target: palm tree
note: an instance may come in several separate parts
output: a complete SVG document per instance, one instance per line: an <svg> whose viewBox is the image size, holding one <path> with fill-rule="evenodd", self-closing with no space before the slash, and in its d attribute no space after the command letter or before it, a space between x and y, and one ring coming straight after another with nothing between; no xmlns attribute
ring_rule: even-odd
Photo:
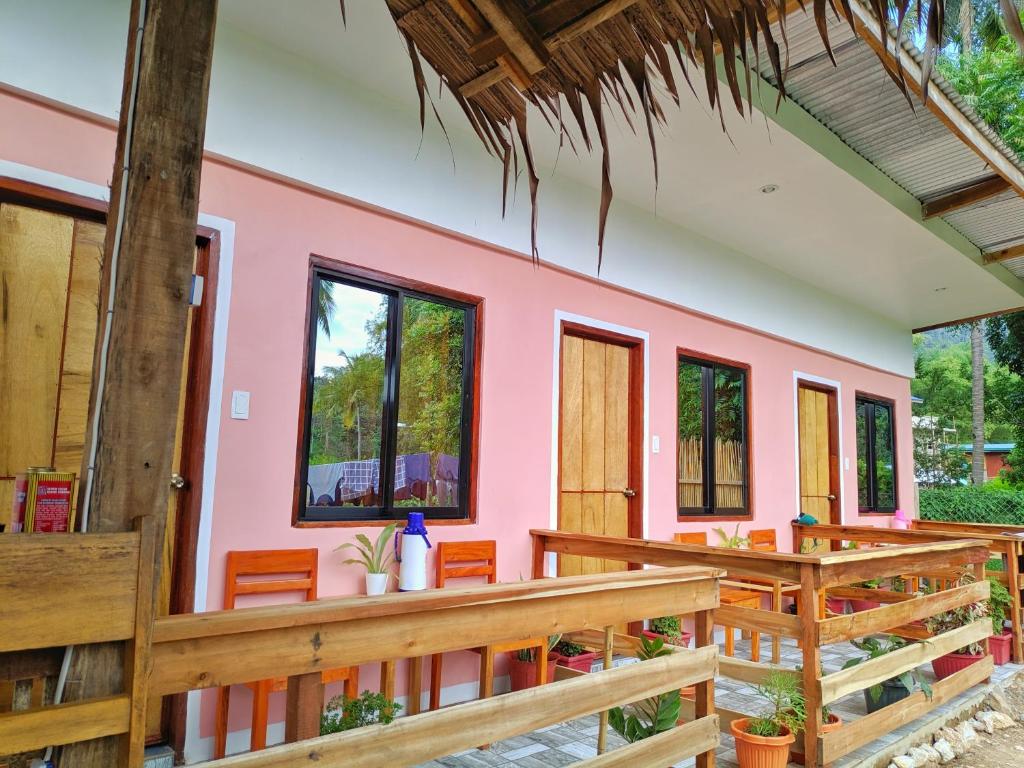
<svg viewBox="0 0 1024 768"><path fill-rule="evenodd" d="M985 411L984 406L984 347L981 320L974 320L971 324L972 382L972 483L979 486L985 482L984 444Z"/></svg>
<svg viewBox="0 0 1024 768"><path fill-rule="evenodd" d="M330 324L336 309L336 303L333 294L333 283L325 280L319 280L318 285L317 310L317 322L320 329L328 339L330 337Z"/></svg>

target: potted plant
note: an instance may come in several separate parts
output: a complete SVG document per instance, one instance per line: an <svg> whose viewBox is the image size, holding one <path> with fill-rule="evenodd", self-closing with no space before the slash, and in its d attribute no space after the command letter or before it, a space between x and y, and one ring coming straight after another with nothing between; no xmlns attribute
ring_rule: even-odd
<svg viewBox="0 0 1024 768"><path fill-rule="evenodd" d="M517 691L537 686L537 647L532 647L509 652L509 668L511 691ZM557 659L551 652L555 645L559 642L561 635L550 635L545 653L547 658L547 680L552 681Z"/></svg>
<svg viewBox="0 0 1024 768"><path fill-rule="evenodd" d="M720 546L727 548L732 548L739 549L748 547L750 543L749 537L744 537L740 535L740 525L738 522L736 528L732 535L727 534L723 528L715 528L714 531L719 537L720 541Z"/></svg>
<svg viewBox="0 0 1024 768"><path fill-rule="evenodd" d="M376 693L366 690L358 698L347 700L341 695L333 697L321 714L320 735L327 735L378 723L390 724L401 709L401 705L380 693Z"/></svg>
<svg viewBox="0 0 1024 768"><path fill-rule="evenodd" d="M365 581L366 595L380 595L386 592L391 574L390 570L394 562L394 552L389 546L398 523L391 523L382 530L374 543L363 533L356 534L357 542L347 542L337 547L336 552L352 548L356 550L356 557L343 560L344 564L362 565L366 570Z"/></svg>
<svg viewBox="0 0 1024 768"><path fill-rule="evenodd" d="M844 724L839 715L834 712L827 706L822 706L822 719L818 729L819 735L837 730ZM802 765L804 764L804 756L802 750L802 731L794 734L795 738L795 742L791 750L790 761ZM826 675L823 664L820 668L820 676L823 677ZM797 665L796 670L798 673L802 671L802 666ZM805 709L805 720L806 718L806 707Z"/></svg>
<svg viewBox="0 0 1024 768"><path fill-rule="evenodd" d="M861 598L857 599L852 598L848 600L852 612L859 612L880 607L880 602ZM878 589L881 584L881 579L874 579L862 582L852 585L855 587L865 589Z"/></svg>
<svg viewBox="0 0 1024 768"><path fill-rule="evenodd" d="M988 604L981 602L977 602L946 611L926 619L925 625L929 632L935 635L968 625L979 619L989 615ZM984 646L977 641L953 652L932 660L933 670L938 681L944 679L980 660L985 656ZM973 577L961 579L961 583L970 583Z"/></svg>
<svg viewBox="0 0 1024 768"><path fill-rule="evenodd" d="M989 641L989 648L995 664L1002 665L1010 661L1011 650L1012 632L1004 627L1008 610L1012 604L1012 599L1010 593L1004 585L995 579L989 578L990 588L990 597L988 603L989 614L993 624L993 635Z"/></svg>
<svg viewBox="0 0 1024 768"><path fill-rule="evenodd" d="M788 762L790 747L795 741L795 734L802 729L806 718L806 706L797 677L790 672L775 670L768 674L757 687L757 693L771 705L764 713L758 716L733 720L730 726L740 768L785 768Z"/></svg>
<svg viewBox="0 0 1024 768"><path fill-rule="evenodd" d="M928 682L915 668L870 687L864 691L867 712L871 713L906 698L919 687L927 698L931 699L931 688ZM843 669L851 668L862 662L881 657L906 646L908 642L897 636L892 635L884 639L869 637L859 641L855 640L851 641L854 646L865 653L865 657L849 659L844 665Z"/></svg>
<svg viewBox="0 0 1024 768"><path fill-rule="evenodd" d="M580 671L589 672L593 662L599 654L595 652L587 652L583 646L566 640L561 640L555 644L552 652L555 657L556 664Z"/></svg>
<svg viewBox="0 0 1024 768"><path fill-rule="evenodd" d="M630 706L631 712L628 716L622 707L615 707L609 711L608 721L614 730L630 743L638 741L673 728L679 720L681 707L680 692L677 688L637 702ZM671 653L661 638L640 637L641 645L637 652L637 658L642 661L664 656Z"/></svg>
<svg viewBox="0 0 1024 768"><path fill-rule="evenodd" d="M649 629L642 631L643 636L652 639L661 639L665 644L685 647L689 645L692 634L682 630L680 616L666 616L650 619Z"/></svg>

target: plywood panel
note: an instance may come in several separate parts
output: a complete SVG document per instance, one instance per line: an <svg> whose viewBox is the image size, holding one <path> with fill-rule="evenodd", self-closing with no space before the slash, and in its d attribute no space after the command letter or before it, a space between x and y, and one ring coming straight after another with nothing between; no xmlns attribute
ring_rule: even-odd
<svg viewBox="0 0 1024 768"><path fill-rule="evenodd" d="M11 479L0 479L0 522L8 531L11 520L11 511L13 500L13 492L15 480Z"/></svg>
<svg viewBox="0 0 1024 768"><path fill-rule="evenodd" d="M65 339L55 442L54 466L59 471L80 473L81 468L93 367L95 341L98 324L98 307L105 227L99 224L85 221L76 221L74 229Z"/></svg>
<svg viewBox="0 0 1024 768"><path fill-rule="evenodd" d="M628 537L628 499L620 493L605 493L605 507L604 514L606 535L618 537ZM611 560L604 560L604 572L626 570L628 565L625 561Z"/></svg>
<svg viewBox="0 0 1024 768"><path fill-rule="evenodd" d="M582 419L583 369L583 339L571 336L563 336L562 360L561 411L561 490L578 491L582 489Z"/></svg>
<svg viewBox="0 0 1024 768"><path fill-rule="evenodd" d="M560 511L559 530L571 532L582 532L582 493L562 492L560 500ZM583 573L582 557L576 555L559 555L558 575L563 576L578 575Z"/></svg>
<svg viewBox="0 0 1024 768"><path fill-rule="evenodd" d="M629 349L614 345L606 345L605 366L605 489L610 492L628 487L629 475Z"/></svg>
<svg viewBox="0 0 1024 768"><path fill-rule="evenodd" d="M49 465L52 460L60 364L73 228L73 220L69 217L6 204L0 206L0 281L3 285L3 306L0 315L0 476L11 476L31 466Z"/></svg>
<svg viewBox="0 0 1024 768"><path fill-rule="evenodd" d="M603 491L605 487L605 455L604 451L605 433L605 344L588 339L584 341L583 369L582 466L582 487L584 491Z"/></svg>
<svg viewBox="0 0 1024 768"><path fill-rule="evenodd" d="M830 424L828 411L829 399L825 393L815 391L816 442L815 453L816 475L816 493L827 496L830 492L830 442L829 438Z"/></svg>
<svg viewBox="0 0 1024 768"><path fill-rule="evenodd" d="M582 533L597 535L605 535L605 494L601 492L586 492L582 495L582 512L581 516L582 526ZM583 561L583 573L592 574L604 572L603 561L597 558L585 557Z"/></svg>

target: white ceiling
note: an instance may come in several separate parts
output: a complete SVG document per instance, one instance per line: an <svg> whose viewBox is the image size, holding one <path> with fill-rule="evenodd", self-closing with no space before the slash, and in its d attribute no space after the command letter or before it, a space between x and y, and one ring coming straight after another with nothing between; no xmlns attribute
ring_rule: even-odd
<svg viewBox="0 0 1024 768"><path fill-rule="evenodd" d="M823 292L868 308L908 329L1021 306L1022 296L785 130L756 111L752 119L741 118L727 107L728 136L721 131L718 117L687 91L680 110L665 101L669 122L657 138L661 180L655 195L651 156L644 127L635 136L618 114L611 120L612 176L616 199L628 201L812 284ZM301 5L273 0L221 0L221 20L285 51L312 61L391 100L411 105L416 99L408 55L382 0L349 0L347 29L342 23L337 0L305 0ZM575 157L566 146L559 154L556 139L539 116L534 116L531 132L544 179L557 162L557 172L594 188L600 183L599 157ZM465 119L449 97L439 105L449 131L463 129ZM766 184L778 185L778 191L767 196L759 191Z"/></svg>

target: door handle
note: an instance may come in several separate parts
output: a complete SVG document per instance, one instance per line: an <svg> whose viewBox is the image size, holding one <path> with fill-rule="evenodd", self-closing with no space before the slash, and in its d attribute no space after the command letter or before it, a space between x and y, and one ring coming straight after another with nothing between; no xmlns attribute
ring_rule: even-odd
<svg viewBox="0 0 1024 768"><path fill-rule="evenodd" d="M835 494L834 494L829 493L825 498L829 501L835 501L837 498Z"/></svg>
<svg viewBox="0 0 1024 768"><path fill-rule="evenodd" d="M628 498L632 498L636 496L636 492L635 489L629 488L625 488L622 492L623 495Z"/></svg>
<svg viewBox="0 0 1024 768"><path fill-rule="evenodd" d="M180 490L184 488L186 484L186 481L184 477L177 473L171 474L170 483L171 487L175 489Z"/></svg>

